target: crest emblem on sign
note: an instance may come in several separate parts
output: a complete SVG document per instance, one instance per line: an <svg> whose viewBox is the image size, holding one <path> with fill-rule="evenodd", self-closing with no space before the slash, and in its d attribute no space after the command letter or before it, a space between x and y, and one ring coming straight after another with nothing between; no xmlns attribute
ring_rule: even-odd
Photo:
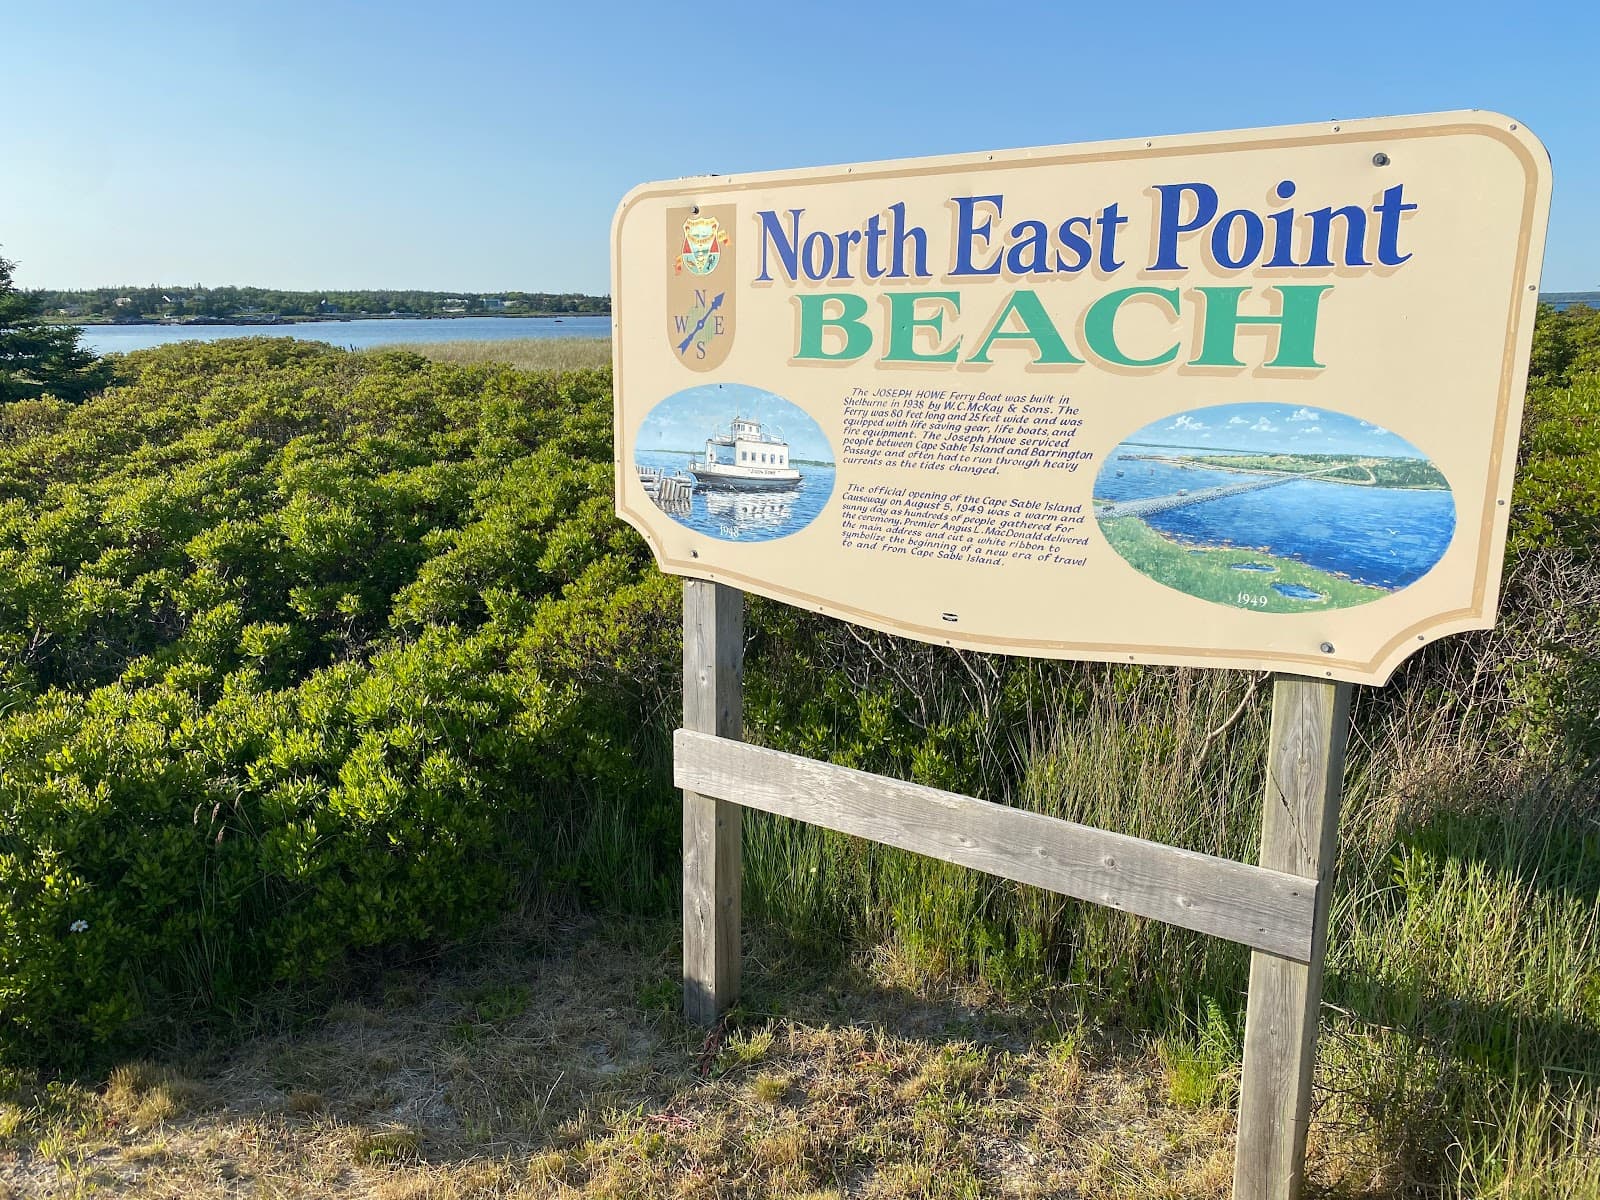
<svg viewBox="0 0 1600 1200"><path fill-rule="evenodd" d="M710 275L716 270L724 247L731 244L731 240L721 226L717 216L706 214L692 214L683 224L684 239L676 267L701 276Z"/></svg>
<svg viewBox="0 0 1600 1200"><path fill-rule="evenodd" d="M668 280L668 337L676 359L693 371L709 371L722 364L731 349L734 330L735 271L733 241L726 228L734 222L734 207L728 205L669 210L667 215L671 270Z"/></svg>

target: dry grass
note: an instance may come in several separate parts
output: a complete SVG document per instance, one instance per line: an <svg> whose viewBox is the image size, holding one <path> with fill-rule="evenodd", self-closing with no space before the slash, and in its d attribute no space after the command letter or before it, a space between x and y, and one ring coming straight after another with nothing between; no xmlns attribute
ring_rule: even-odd
<svg viewBox="0 0 1600 1200"><path fill-rule="evenodd" d="M915 993L887 982L889 964L854 963L819 973L785 943L758 940L752 950L747 1011L711 1040L676 1014L676 927L660 923L574 926L532 951L512 938L474 962L391 976L364 1002L343 1002L298 1034L255 1040L209 1062L127 1064L100 1086L12 1082L0 1111L0 1196L269 1197L366 1196L397 1200L509 1197L865 1197L1225 1196L1230 1176L1232 1117L1225 1106L1180 1106L1163 1089L1153 1049L1086 1035L1059 1006L1009 1007L983 992Z"/></svg>
<svg viewBox="0 0 1600 1200"><path fill-rule="evenodd" d="M209 1057L127 1063L96 1086L0 1075L0 1200L114 1195L140 1198L365 1197L387 1200L675 1197L896 1200L1089 1196L1111 1200L1222 1200L1230 1191L1238 1049L1216 1014L1203 1015L1188 1034L1118 1035L1082 1009L1081 989L1064 985L1017 1004L980 985L930 985L888 949L831 967L761 926L749 928L745 1006L711 1038L678 1016L676 923L613 920L550 930L507 927L457 960L387 974L293 1033L255 1039ZM1375 1105L1386 1089L1427 1086L1401 1046L1380 1047L1335 1023L1324 1038L1310 1154L1311 1196L1361 1198L1440 1195L1439 1174L1408 1161ZM1461 1160L1461 1175L1442 1194L1580 1198L1600 1196L1600 1158L1539 1140L1543 1131L1600 1127L1581 1095L1547 1090L1520 1098L1526 1112L1483 1134L1498 1141ZM1502 1165L1490 1187L1469 1173L1490 1157ZM1420 1111L1402 1095L1389 1106L1399 1115ZM1373 1078L1353 1077L1363 1053Z"/></svg>
<svg viewBox="0 0 1600 1200"><path fill-rule="evenodd" d="M612 359L610 338L525 338L424 343L406 343L383 347L384 351L400 350L421 354L436 361L465 365L504 364L524 369L561 371L610 367Z"/></svg>

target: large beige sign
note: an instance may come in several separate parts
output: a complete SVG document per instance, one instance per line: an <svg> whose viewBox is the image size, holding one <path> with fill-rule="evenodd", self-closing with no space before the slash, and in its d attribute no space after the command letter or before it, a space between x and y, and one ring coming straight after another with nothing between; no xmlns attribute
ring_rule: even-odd
<svg viewBox="0 0 1600 1200"><path fill-rule="evenodd" d="M1509 117L1472 112L1000 152L643 185L622 201L613 228L618 513L646 536L664 571L721 582L894 633L960 647L1051 657L1272 669L1375 684L1429 640L1493 623L1550 190L1550 164L1539 141Z"/></svg>

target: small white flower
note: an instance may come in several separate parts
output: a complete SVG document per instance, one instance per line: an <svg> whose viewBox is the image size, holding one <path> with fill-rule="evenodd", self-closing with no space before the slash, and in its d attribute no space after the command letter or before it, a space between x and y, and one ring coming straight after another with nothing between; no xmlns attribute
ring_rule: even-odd
<svg viewBox="0 0 1600 1200"><path fill-rule="evenodd" d="M87 931L88 925L86 920L79 919L72 922L69 927L70 933L81 933Z"/></svg>

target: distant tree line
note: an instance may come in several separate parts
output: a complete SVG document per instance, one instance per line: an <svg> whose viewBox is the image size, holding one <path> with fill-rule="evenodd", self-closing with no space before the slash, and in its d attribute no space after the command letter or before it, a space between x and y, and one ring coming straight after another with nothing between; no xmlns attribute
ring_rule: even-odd
<svg viewBox="0 0 1600 1200"><path fill-rule="evenodd" d="M480 292L446 292L410 290L334 291L289 291L248 287L211 287L195 286L107 287L83 290L32 290L28 296L48 319L80 321L133 321L182 318L211 320L409 315L428 316L505 314L524 315L609 315L611 298L574 293Z"/></svg>

